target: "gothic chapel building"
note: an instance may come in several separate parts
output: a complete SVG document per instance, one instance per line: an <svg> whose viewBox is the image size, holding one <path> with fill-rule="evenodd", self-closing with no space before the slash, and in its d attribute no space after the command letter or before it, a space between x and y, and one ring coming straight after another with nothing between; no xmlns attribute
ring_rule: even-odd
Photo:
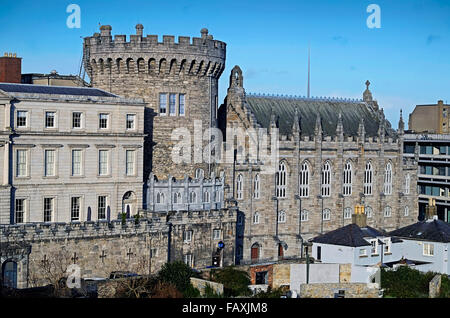
<svg viewBox="0 0 450 318"><path fill-rule="evenodd" d="M235 197L242 215L238 222L240 237L237 243L237 260L245 263L299 256L302 252L302 241L351 223L355 205L364 206L369 226L388 231L416 222L418 216L417 201L417 162L403 159L403 146L404 124L401 117L398 131L394 131L371 94L368 80L362 100L319 98L307 98L246 94L243 85L242 70L237 66L232 69L227 97L219 110L219 125L226 137L226 130L233 127L252 128L267 128L269 134L274 127L279 129L279 148L278 171L274 174L261 173L264 161L237 160L235 167ZM234 174L232 164L224 167L229 183Z"/></svg>

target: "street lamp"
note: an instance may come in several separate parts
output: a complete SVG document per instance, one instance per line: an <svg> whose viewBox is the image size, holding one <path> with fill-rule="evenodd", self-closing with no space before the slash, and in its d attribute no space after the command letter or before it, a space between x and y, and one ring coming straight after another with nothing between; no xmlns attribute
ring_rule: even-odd
<svg viewBox="0 0 450 318"><path fill-rule="evenodd" d="M309 284L309 266L310 262L309 257L309 247L312 247L313 244L310 242L308 241L304 243L304 244L306 248L306 280L306 284Z"/></svg>

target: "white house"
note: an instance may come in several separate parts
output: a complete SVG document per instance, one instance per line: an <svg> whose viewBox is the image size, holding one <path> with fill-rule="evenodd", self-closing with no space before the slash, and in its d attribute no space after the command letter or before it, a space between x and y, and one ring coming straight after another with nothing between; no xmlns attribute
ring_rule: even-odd
<svg viewBox="0 0 450 318"><path fill-rule="evenodd" d="M438 217L419 222L388 233L393 237L398 238L402 240L401 247L401 257L406 260L415 268L423 272L431 271L446 274L450 274L449 254L450 244L450 225L443 221L436 219Z"/></svg>

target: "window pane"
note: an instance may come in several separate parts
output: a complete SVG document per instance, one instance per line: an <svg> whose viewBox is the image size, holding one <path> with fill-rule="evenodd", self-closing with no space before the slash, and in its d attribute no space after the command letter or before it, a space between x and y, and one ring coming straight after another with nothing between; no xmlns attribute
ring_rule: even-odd
<svg viewBox="0 0 450 318"><path fill-rule="evenodd" d="M170 115L176 115L176 94L170 94L169 97L169 111Z"/></svg>
<svg viewBox="0 0 450 318"><path fill-rule="evenodd" d="M104 113L100 114L99 115L99 128L104 129L108 128L108 119L109 115Z"/></svg>
<svg viewBox="0 0 450 318"><path fill-rule="evenodd" d="M185 94L180 94L179 97L179 115L184 115L185 113Z"/></svg>
<svg viewBox="0 0 450 318"><path fill-rule="evenodd" d="M44 222L51 222L52 220L53 209L53 205L54 199L52 198L44 198Z"/></svg>
<svg viewBox="0 0 450 318"><path fill-rule="evenodd" d="M15 214L15 223L22 223L24 222L25 206L25 199L16 199Z"/></svg>
<svg viewBox="0 0 450 318"><path fill-rule="evenodd" d="M134 151L132 150L127 150L126 153L126 174L129 175L134 175Z"/></svg>
<svg viewBox="0 0 450 318"><path fill-rule="evenodd" d="M71 200L71 220L73 221L77 221L79 220L80 206L80 197L72 197Z"/></svg>
<svg viewBox="0 0 450 318"><path fill-rule="evenodd" d="M72 175L81 175L81 150L73 150L72 153Z"/></svg>
<svg viewBox="0 0 450 318"><path fill-rule="evenodd" d="M72 115L72 128L81 128L81 113L79 112L74 112Z"/></svg>
<svg viewBox="0 0 450 318"><path fill-rule="evenodd" d="M100 150L99 153L99 175L107 175L108 173L108 151L106 150Z"/></svg>
<svg viewBox="0 0 450 318"><path fill-rule="evenodd" d="M99 196L98 199L98 219L105 219L106 217L106 196Z"/></svg>
<svg viewBox="0 0 450 318"><path fill-rule="evenodd" d="M54 128L55 126L55 112L46 112L45 119L45 127L48 128Z"/></svg>
<svg viewBox="0 0 450 318"><path fill-rule="evenodd" d="M45 150L45 176L54 176L55 174L55 151L53 150Z"/></svg>
<svg viewBox="0 0 450 318"><path fill-rule="evenodd" d="M17 127L26 127L27 112L25 111L18 111L17 114Z"/></svg>
<svg viewBox="0 0 450 318"><path fill-rule="evenodd" d="M23 177L27 175L27 154L26 150L17 150L17 171L16 175L19 177Z"/></svg>
<svg viewBox="0 0 450 318"><path fill-rule="evenodd" d="M167 94L160 94L159 106L159 111L161 115L165 115L166 114L167 104Z"/></svg>
<svg viewBox="0 0 450 318"><path fill-rule="evenodd" d="M134 129L135 127L135 115L133 114L127 114L126 123L126 129Z"/></svg>

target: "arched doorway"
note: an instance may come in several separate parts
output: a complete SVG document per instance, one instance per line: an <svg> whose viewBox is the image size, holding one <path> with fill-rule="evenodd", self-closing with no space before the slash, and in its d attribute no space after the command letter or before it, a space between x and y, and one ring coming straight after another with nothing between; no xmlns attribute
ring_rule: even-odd
<svg viewBox="0 0 450 318"><path fill-rule="evenodd" d="M3 286L13 288L17 288L17 263L11 260L5 262L2 266L2 276Z"/></svg>
<svg viewBox="0 0 450 318"><path fill-rule="evenodd" d="M128 218L136 214L136 207L137 209L136 202L136 196L134 192L133 191L129 191L124 194L122 201L122 213L126 213Z"/></svg>
<svg viewBox="0 0 450 318"><path fill-rule="evenodd" d="M260 247L258 243L254 243L251 248L251 261L252 263L256 263L259 259L260 253Z"/></svg>

